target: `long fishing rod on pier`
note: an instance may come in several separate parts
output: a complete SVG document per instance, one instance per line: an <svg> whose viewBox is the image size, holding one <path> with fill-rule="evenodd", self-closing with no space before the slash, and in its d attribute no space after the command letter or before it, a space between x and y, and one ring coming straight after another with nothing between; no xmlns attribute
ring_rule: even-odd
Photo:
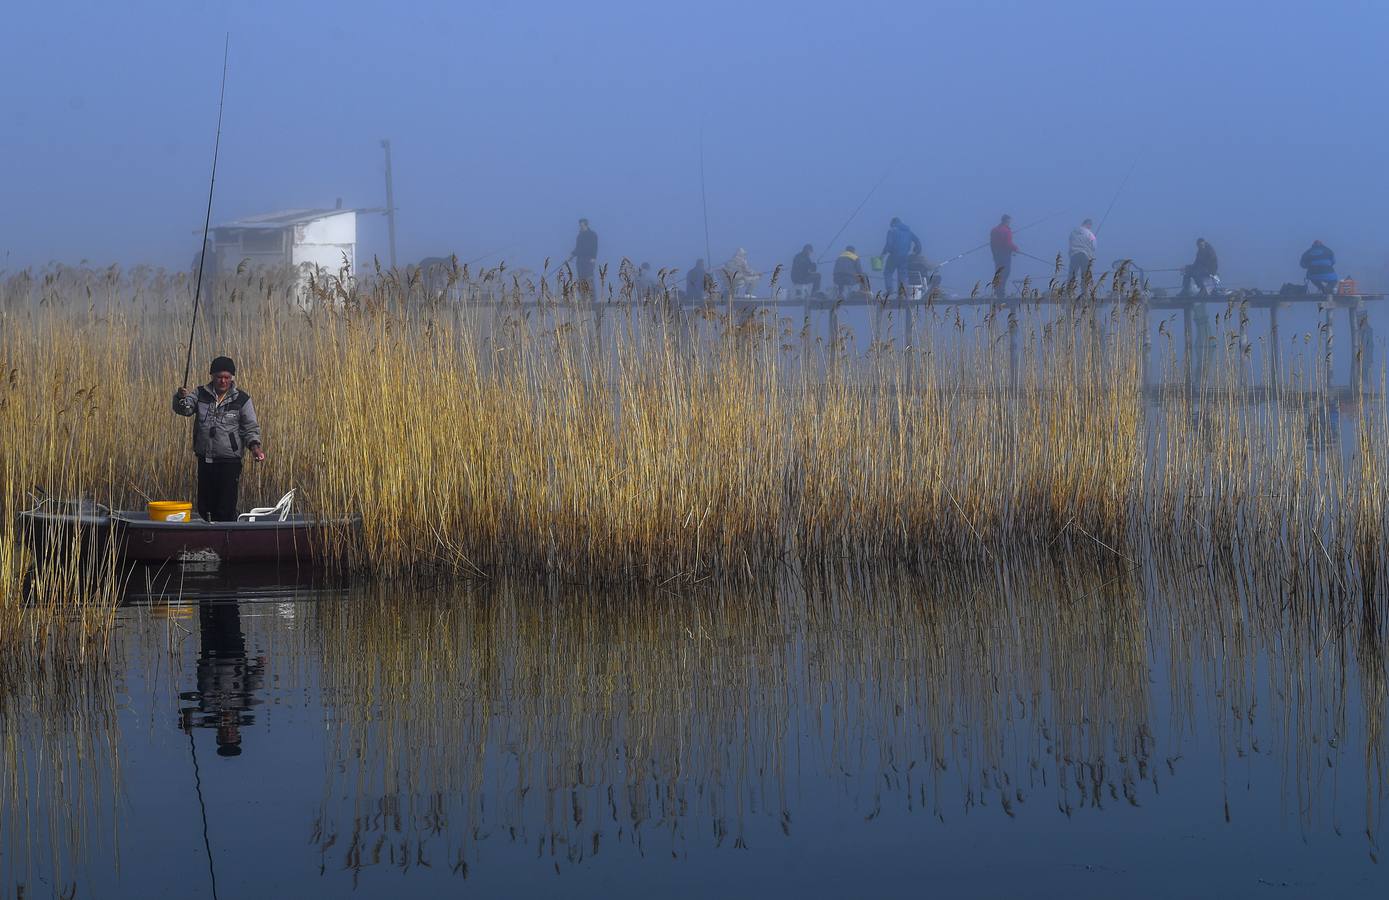
<svg viewBox="0 0 1389 900"><path fill-rule="evenodd" d="M828 259L835 241L839 238L886 180L901 158L900 156L888 165L879 179L874 184L862 200L845 221L831 239L822 246L822 252L816 261L817 266Z"/></svg>
<svg viewBox="0 0 1389 900"><path fill-rule="evenodd" d="M934 269L938 269L948 264L973 254L992 245L990 240L955 255L935 265ZM1013 234L1019 234L1058 216L1061 212L1054 212L1015 230ZM1021 255L1044 262L1049 262L1019 251L1017 255Z"/></svg>
<svg viewBox="0 0 1389 900"><path fill-rule="evenodd" d="M704 126L703 119L701 115L699 149L700 175L700 184L706 254L705 258L706 266L713 266L713 261L710 248L711 246L708 215L705 170L704 137Z"/></svg>
<svg viewBox="0 0 1389 900"><path fill-rule="evenodd" d="M1102 229L1119 198L1135 170L1141 157L1141 151L1135 158L1128 172L1118 187L1098 225L1095 229L1097 235Z"/></svg>
<svg viewBox="0 0 1389 900"><path fill-rule="evenodd" d="M201 284L204 272L217 165L219 153L225 94L229 41L229 32L224 43L224 53L217 125L202 244L195 288L195 300L188 344L183 382L183 388L187 389L191 368L191 354L200 304Z"/></svg>

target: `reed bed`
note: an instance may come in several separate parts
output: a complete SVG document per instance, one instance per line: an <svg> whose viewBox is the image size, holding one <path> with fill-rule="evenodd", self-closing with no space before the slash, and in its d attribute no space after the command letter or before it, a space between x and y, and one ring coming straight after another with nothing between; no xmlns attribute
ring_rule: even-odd
<svg viewBox="0 0 1389 900"><path fill-rule="evenodd" d="M386 577L432 573L485 576L533 572L592 582L759 578L778 566L846 556L921 565L944 559L985 560L1019 547L1088 541L1121 557L1146 538L1205 546L1247 540L1271 542L1296 558L1334 555L1361 584L1375 584L1384 565L1389 421L1378 401L1359 406L1355 448L1347 454L1316 393L1319 348L1309 335L1304 363L1268 373L1288 398L1252 409L1235 398L1251 376L1239 305L1232 302L1203 353L1202 391L1147 404L1141 392L1146 338L1137 305L1121 283L1116 302L1102 305L1099 284L1059 308L1030 304L971 315L933 307L901 335L862 348L848 332L816 338L806 322L742 314L717 302L694 314L624 292L596 306L565 284L556 292L492 271L469 275L465 269L440 290L389 272L359 283L330 277L316 280L306 294L288 275L251 274L225 278L212 296L193 353L198 378L211 354L232 354L263 418L270 461L247 470L242 505L268 503L292 486L310 512L362 517L361 540L336 542L333 562L343 569ZM0 487L0 581L5 595L0 631L38 633L38 623L88 608L107 565L59 568L35 605L18 602L32 562L12 523L35 486L120 507L194 494L187 422L168 411L181 371L189 307L187 279L158 273L57 269L11 276L0 289Z"/></svg>

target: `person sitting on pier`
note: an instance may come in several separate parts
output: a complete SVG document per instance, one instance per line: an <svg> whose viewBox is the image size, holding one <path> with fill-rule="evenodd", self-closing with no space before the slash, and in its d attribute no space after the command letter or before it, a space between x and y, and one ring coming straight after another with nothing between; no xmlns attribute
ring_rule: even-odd
<svg viewBox="0 0 1389 900"><path fill-rule="evenodd" d="M851 295L859 290L863 277L863 272L860 258L854 246L849 245L836 259L833 271L833 281L836 288L836 298L843 300L847 293Z"/></svg>
<svg viewBox="0 0 1389 900"><path fill-rule="evenodd" d="M752 270L747 255L747 251L743 248L739 248L732 258L722 267L726 280L726 287L734 297L747 298L755 297L756 286L760 280L762 273Z"/></svg>
<svg viewBox="0 0 1389 900"><path fill-rule="evenodd" d="M1309 249L1304 252L1300 259L1300 266L1306 270L1306 280L1322 294L1329 295L1333 293L1339 280L1335 270L1335 253L1320 240L1316 240Z"/></svg>
<svg viewBox="0 0 1389 900"><path fill-rule="evenodd" d="M805 244L801 252L794 257L791 270L791 280L793 285L808 288L808 292L813 295L821 295L822 277L813 256L813 247L809 244Z"/></svg>
<svg viewBox="0 0 1389 900"><path fill-rule="evenodd" d="M1069 255L1069 263L1068 280L1074 280L1084 275L1089 269L1096 256L1097 238L1093 230L1093 221L1087 218L1071 232L1068 243Z"/></svg>
<svg viewBox="0 0 1389 900"><path fill-rule="evenodd" d="M244 453L249 450L255 462L263 462L266 457L261 441L261 431L250 395L235 386L236 366L231 358L220 356L212 360L209 372L212 381L191 392L185 387L179 388L173 400L173 410L179 415L193 418L193 448L198 461L198 482L196 511L207 521L237 521L237 500Z"/></svg>
<svg viewBox="0 0 1389 900"><path fill-rule="evenodd" d="M1193 283L1197 286L1200 297L1208 296L1207 281L1216 281L1218 276L1218 259L1213 247L1203 238L1197 238L1197 252L1194 262L1183 269L1183 283L1181 291L1182 296L1190 296L1190 290Z"/></svg>
<svg viewBox="0 0 1389 900"><path fill-rule="evenodd" d="M909 257L907 263L907 283L911 299L916 300L924 299L929 292L939 287L941 280L940 269L919 252Z"/></svg>
<svg viewBox="0 0 1389 900"><path fill-rule="evenodd" d="M639 266L634 284L638 299L647 299L660 293L661 285L652 272L652 268L650 262L642 262Z"/></svg>

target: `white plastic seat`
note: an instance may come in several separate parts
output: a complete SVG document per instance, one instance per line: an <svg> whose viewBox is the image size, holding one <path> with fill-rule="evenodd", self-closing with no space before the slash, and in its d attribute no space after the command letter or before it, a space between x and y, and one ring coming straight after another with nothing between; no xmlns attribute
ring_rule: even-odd
<svg viewBox="0 0 1389 900"><path fill-rule="evenodd" d="M254 522L267 519L272 519L278 521L286 521L292 509L295 489L290 489L273 507L255 508L238 516L238 522Z"/></svg>

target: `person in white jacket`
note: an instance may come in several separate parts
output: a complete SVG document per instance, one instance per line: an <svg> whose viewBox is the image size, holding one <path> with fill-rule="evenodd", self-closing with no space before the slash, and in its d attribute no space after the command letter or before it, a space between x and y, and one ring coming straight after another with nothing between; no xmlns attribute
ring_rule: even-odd
<svg viewBox="0 0 1389 900"><path fill-rule="evenodd" d="M727 284L735 297L753 297L762 274L752 269L748 259L747 251L743 248L739 248L732 258L723 267L723 271Z"/></svg>
<svg viewBox="0 0 1389 900"><path fill-rule="evenodd" d="M1074 279L1084 274L1096 257L1096 247L1097 239L1093 229L1093 221L1087 218L1071 232L1069 240L1069 266L1068 279Z"/></svg>

